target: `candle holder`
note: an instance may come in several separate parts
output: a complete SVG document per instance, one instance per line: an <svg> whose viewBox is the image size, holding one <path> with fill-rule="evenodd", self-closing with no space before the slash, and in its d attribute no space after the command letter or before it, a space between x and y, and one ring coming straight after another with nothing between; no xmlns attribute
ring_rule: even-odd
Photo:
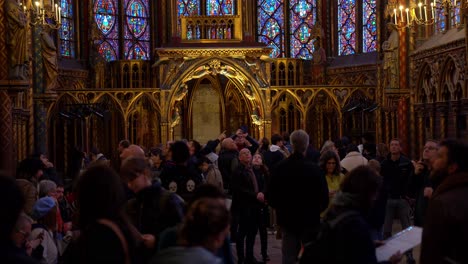
<svg viewBox="0 0 468 264"><path fill-rule="evenodd" d="M405 7L404 5L399 5L397 0L390 0L387 5L386 10L387 16L391 17L390 22L392 24L398 29L409 28L418 25L423 25L425 26L437 23L438 19L438 15L441 11L445 14L450 14L452 10L458 8L462 9L468 7L468 0L435 0L416 3L411 3L409 7Z"/></svg>
<svg viewBox="0 0 468 264"><path fill-rule="evenodd" d="M23 8L26 15L29 19L31 26L40 26L44 27L45 26L49 27L53 29L59 29L61 26L61 7L59 6L60 0L46 0L46 4L44 6L44 0L39 0L41 1L36 1L32 3L32 5L28 8L25 3L19 0L19 4L24 7Z"/></svg>

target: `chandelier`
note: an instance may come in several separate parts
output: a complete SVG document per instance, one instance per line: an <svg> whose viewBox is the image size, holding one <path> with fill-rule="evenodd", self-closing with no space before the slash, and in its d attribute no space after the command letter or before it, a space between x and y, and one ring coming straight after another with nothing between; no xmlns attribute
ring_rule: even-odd
<svg viewBox="0 0 468 264"><path fill-rule="evenodd" d="M59 29L61 25L61 17L62 11L60 5L59 7L60 0L45 0L35 1L33 5L28 8L26 5L27 0L18 0L18 4L23 7L25 13L30 20L30 23L35 26L47 26L53 29Z"/></svg>
<svg viewBox="0 0 468 264"><path fill-rule="evenodd" d="M457 8L465 8L468 4L468 0L423 0L420 2L416 3L417 0L411 3L408 7L398 4L398 0L389 0L386 10L387 15L390 16L390 23L397 27L398 29L407 28L417 25L431 25L438 22L438 14L442 11L446 14L450 14L451 10Z"/></svg>

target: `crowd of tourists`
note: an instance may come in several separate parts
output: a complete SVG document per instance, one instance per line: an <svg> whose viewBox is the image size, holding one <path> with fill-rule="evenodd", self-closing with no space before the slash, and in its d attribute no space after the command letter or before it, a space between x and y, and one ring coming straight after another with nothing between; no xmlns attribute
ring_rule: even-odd
<svg viewBox="0 0 468 264"><path fill-rule="evenodd" d="M67 177L63 177L43 153L37 153L19 163L15 180L9 175L0 176L0 202L3 213L0 219L0 263L41 263L46 264L69 263L201 263L252 264L270 262L268 239L281 239L281 262L285 264L306 263L378 263L375 250L396 232L414 225L423 227L420 256L414 256L413 251L397 252L381 263L415 263L415 257L422 263L468 263L468 213L468 144L460 140L427 140L420 157L410 158L404 154L402 142L396 138L387 143L376 144L371 136L366 135L356 143L346 137L333 141L326 141L320 149L314 148L307 133L301 130L256 140L249 135L246 128L239 128L231 137L222 132L216 139L201 143L194 140L170 141L163 145L142 147L122 139L116 148L117 158L109 159L95 147L88 154L75 150ZM255 241L259 237L260 251L255 252Z"/></svg>

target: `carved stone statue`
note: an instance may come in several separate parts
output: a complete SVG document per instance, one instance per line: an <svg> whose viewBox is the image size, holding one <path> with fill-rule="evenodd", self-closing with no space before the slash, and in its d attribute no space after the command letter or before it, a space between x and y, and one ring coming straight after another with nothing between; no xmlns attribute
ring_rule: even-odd
<svg viewBox="0 0 468 264"><path fill-rule="evenodd" d="M326 59L326 55L325 50L321 45L319 36L318 36L314 42L314 51L312 55L313 57L313 64L312 68L313 74L312 78L314 84L323 84L325 80L324 75Z"/></svg>
<svg viewBox="0 0 468 264"><path fill-rule="evenodd" d="M398 48L399 44L399 40L398 31L392 24L388 24L387 28L389 32L389 39L383 42L382 47L384 54L384 61L385 83L385 88L399 88L399 82L398 65L399 61L398 59L399 53Z"/></svg>
<svg viewBox="0 0 468 264"><path fill-rule="evenodd" d="M27 37L27 19L21 7L16 0L6 0L5 7L7 19L7 42L9 58L9 79L27 80L28 76L28 66Z"/></svg>
<svg viewBox="0 0 468 264"><path fill-rule="evenodd" d="M45 82L45 91L47 92L53 90L57 87L58 73L58 68L57 49L54 42L53 38L51 37L51 33L52 29L46 25L41 33L41 41L43 62Z"/></svg>

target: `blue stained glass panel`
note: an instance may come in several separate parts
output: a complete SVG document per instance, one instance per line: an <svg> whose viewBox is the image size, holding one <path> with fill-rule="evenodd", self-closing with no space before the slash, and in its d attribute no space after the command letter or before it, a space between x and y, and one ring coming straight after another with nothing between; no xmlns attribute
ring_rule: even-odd
<svg viewBox="0 0 468 264"><path fill-rule="evenodd" d="M284 47L285 43L284 38L284 5L282 0L258 0L257 4L258 16L258 41L264 43L268 46L272 48L272 53L269 55L274 58L283 57L285 52Z"/></svg>
<svg viewBox="0 0 468 264"><path fill-rule="evenodd" d="M206 3L206 14L210 16L229 15L233 15L234 13L234 1L236 0L207 0Z"/></svg>
<svg viewBox="0 0 468 264"><path fill-rule="evenodd" d="M178 0L178 16L191 16L200 15L200 11L199 0Z"/></svg>
<svg viewBox="0 0 468 264"><path fill-rule="evenodd" d="M364 0L363 3L363 52L369 52L376 51L377 35L377 30L376 7L376 0Z"/></svg>
<svg viewBox="0 0 468 264"><path fill-rule="evenodd" d="M436 12L436 22L437 20L436 27L436 31L438 32L442 32L446 30L446 25L445 18L444 9L443 5L439 2L437 0L436 5L437 5Z"/></svg>
<svg viewBox="0 0 468 264"><path fill-rule="evenodd" d="M118 17L118 4L117 0L94 0L94 9L93 7L94 17L95 21L99 29L103 35L103 39L98 42L99 46L99 51L102 56L108 61L117 60L119 57L119 25L117 17Z"/></svg>
<svg viewBox="0 0 468 264"><path fill-rule="evenodd" d="M312 34L313 28L316 21L316 0L290 0L290 5L290 56L294 58L312 59L312 54L314 50Z"/></svg>
<svg viewBox="0 0 468 264"><path fill-rule="evenodd" d="M75 27L74 29L73 10L73 5L72 0L61 0L60 3L62 24L59 30L60 44L60 52L61 56L69 58L75 58L75 39L74 35Z"/></svg>
<svg viewBox="0 0 468 264"><path fill-rule="evenodd" d="M338 23L338 55L344 55L355 54L356 52L356 0L338 0L338 17L337 15Z"/></svg>

